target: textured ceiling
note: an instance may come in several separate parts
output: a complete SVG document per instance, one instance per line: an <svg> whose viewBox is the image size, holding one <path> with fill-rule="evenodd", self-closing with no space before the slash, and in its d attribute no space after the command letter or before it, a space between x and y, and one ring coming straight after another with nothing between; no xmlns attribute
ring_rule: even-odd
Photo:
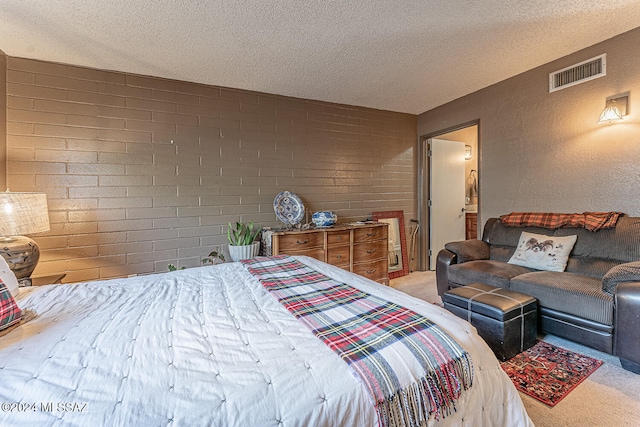
<svg viewBox="0 0 640 427"><path fill-rule="evenodd" d="M570 53L640 26L640 0L516 0L512 1L496 0L401 1L397 0L273 0L0 0L0 49L10 56L30 58L264 92L417 114Z"/></svg>

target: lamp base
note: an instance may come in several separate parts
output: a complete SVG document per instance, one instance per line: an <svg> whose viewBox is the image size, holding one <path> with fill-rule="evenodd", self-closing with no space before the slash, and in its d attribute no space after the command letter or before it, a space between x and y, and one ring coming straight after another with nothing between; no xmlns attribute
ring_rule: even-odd
<svg viewBox="0 0 640 427"><path fill-rule="evenodd" d="M0 253L8 263L9 267L14 273L17 279L28 278L34 270L38 262L40 255L39 249L34 240L24 236L13 236L10 238L0 240Z"/></svg>

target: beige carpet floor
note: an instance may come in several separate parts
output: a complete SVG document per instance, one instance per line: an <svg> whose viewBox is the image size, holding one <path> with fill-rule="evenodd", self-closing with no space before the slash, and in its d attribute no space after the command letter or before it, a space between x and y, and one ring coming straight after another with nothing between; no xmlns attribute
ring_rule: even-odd
<svg viewBox="0 0 640 427"><path fill-rule="evenodd" d="M552 335L544 335L538 337L550 343L603 361L603 365L554 407L550 407L524 394L520 393L524 406L535 425L539 427L587 427L640 426L640 376L622 369L617 358L612 356ZM435 272L414 272L406 276L391 280L390 285L394 288L426 301L441 303L441 299L436 292Z"/></svg>

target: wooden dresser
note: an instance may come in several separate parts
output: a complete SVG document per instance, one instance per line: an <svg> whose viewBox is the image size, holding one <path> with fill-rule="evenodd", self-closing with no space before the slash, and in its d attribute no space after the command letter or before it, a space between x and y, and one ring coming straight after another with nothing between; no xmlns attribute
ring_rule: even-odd
<svg viewBox="0 0 640 427"><path fill-rule="evenodd" d="M328 228L304 230L280 231L274 231L271 236L271 246L272 254L305 255L328 263L363 276L378 282L388 285L388 225L384 223L369 223L361 225L338 225Z"/></svg>

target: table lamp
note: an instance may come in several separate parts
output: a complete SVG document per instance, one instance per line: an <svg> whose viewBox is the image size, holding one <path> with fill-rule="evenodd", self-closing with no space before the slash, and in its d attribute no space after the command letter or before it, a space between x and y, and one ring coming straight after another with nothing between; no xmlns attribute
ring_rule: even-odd
<svg viewBox="0 0 640 427"><path fill-rule="evenodd" d="M20 283L26 286L30 285L30 276L37 264L40 254L36 241L21 235L26 234L33 234L48 231L50 228L46 197L45 193L8 192L0 192L0 237L0 253L4 258Z"/></svg>

